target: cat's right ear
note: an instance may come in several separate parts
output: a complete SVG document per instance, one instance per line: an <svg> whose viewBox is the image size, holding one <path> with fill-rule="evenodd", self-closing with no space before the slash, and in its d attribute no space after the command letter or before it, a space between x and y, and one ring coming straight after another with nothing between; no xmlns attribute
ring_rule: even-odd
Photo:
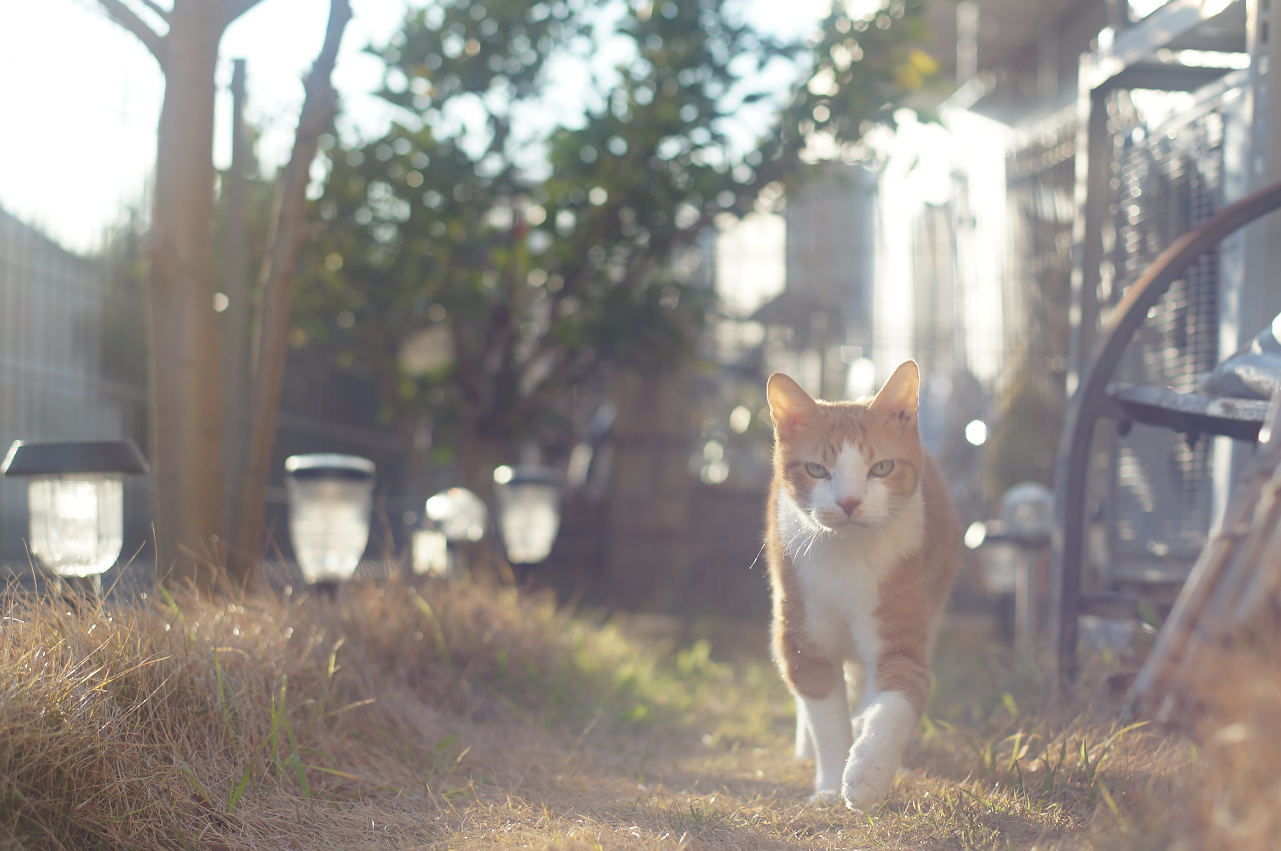
<svg viewBox="0 0 1281 851"><path fill-rule="evenodd" d="M774 373L769 379L767 385L767 398L772 420L779 435L783 437L792 437L813 423L818 407L815 402L795 380L782 373Z"/></svg>

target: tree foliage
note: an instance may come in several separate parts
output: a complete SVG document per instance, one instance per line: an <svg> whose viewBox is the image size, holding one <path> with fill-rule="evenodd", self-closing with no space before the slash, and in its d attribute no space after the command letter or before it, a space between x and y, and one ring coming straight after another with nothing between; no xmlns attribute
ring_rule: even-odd
<svg viewBox="0 0 1281 851"><path fill-rule="evenodd" d="M327 226L306 257L296 321L300 335L333 348L342 362L362 362L378 376L391 414L408 436L416 423L431 421L437 445L452 451L462 483L478 484L492 461L557 417L568 391L612 363L659 369L689 355L694 333L711 304L711 290L690 277L716 216L748 212L765 184L793 178L803 166L802 152L813 133L828 133L838 143L855 139L929 73L928 63L908 47L919 36L917 8L896 1L868 22L836 11L823 22L822 36L810 46L784 43L744 22L726 0L615 4L577 0L543 2L446 0L409 14L392 44L372 49L387 66L381 96L401 110L387 135L352 148L334 142L319 213ZM602 51L622 57L575 126L546 127L548 86L568 55L599 63ZM734 132L737 115L771 94L759 90L763 68L780 61L805 70L770 131L753 145Z"/></svg>

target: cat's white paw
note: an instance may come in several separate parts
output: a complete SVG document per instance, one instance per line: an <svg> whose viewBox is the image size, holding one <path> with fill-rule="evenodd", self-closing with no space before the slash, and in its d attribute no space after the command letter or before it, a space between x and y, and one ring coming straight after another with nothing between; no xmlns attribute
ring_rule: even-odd
<svg viewBox="0 0 1281 851"><path fill-rule="evenodd" d="M816 791L809 797L808 802L811 805L831 805L837 803L840 799L840 793L834 789Z"/></svg>
<svg viewBox="0 0 1281 851"><path fill-rule="evenodd" d="M894 773L891 767L875 763L871 759L850 759L844 774L841 794L847 807L854 811L869 812L885 800L892 784Z"/></svg>

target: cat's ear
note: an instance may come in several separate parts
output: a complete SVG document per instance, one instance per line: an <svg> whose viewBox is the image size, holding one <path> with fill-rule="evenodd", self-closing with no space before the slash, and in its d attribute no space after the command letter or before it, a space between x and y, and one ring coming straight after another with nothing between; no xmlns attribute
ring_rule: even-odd
<svg viewBox="0 0 1281 851"><path fill-rule="evenodd" d="M880 389L871 403L869 410L884 414L887 419L898 419L903 426L915 425L918 412L920 379L917 364L911 359L901 364Z"/></svg>
<svg viewBox="0 0 1281 851"><path fill-rule="evenodd" d="M767 385L767 398L773 422L779 435L783 437L791 437L814 422L818 407L815 402L795 380L782 373L774 373L769 379Z"/></svg>

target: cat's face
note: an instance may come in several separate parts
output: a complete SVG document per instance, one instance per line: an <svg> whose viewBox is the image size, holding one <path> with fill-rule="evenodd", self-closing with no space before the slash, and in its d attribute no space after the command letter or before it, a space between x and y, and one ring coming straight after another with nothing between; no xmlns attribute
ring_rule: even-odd
<svg viewBox="0 0 1281 851"><path fill-rule="evenodd" d="M786 375L772 375L767 389L772 417L776 428L775 475L781 487L813 525L839 533L867 529L882 529L895 523L898 513L916 497L922 465L922 451L917 423L919 376L915 362L903 363L871 402L816 402Z"/></svg>

